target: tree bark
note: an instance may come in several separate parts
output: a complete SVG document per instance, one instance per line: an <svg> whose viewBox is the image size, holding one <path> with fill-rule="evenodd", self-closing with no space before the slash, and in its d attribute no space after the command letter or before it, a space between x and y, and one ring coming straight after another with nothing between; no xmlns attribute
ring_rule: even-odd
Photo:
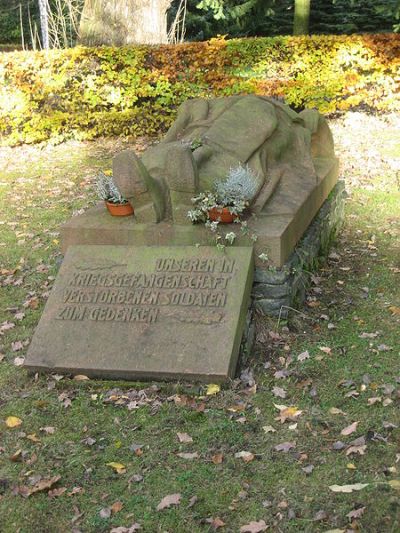
<svg viewBox="0 0 400 533"><path fill-rule="evenodd" d="M90 46L103 44L120 46L130 44L158 44L167 42L167 19L166 14L172 0L85 0L80 26L80 43Z"/></svg>
<svg viewBox="0 0 400 533"><path fill-rule="evenodd" d="M48 11L48 4L47 0L38 0L39 7L40 21L41 32L42 40L42 47L47 50L50 46L49 39L49 34Z"/></svg>
<svg viewBox="0 0 400 533"><path fill-rule="evenodd" d="M309 32L310 6L311 0L295 0L294 22L293 27L293 35L307 35Z"/></svg>

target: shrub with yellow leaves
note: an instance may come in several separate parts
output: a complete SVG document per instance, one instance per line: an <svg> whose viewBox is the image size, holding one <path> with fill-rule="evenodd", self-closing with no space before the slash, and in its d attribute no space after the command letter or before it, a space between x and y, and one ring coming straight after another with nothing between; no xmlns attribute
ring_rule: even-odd
<svg viewBox="0 0 400 533"><path fill-rule="evenodd" d="M61 50L0 53L0 141L4 144L32 143L49 140L60 142L69 138L80 140L104 136L127 136L152 135L169 127L175 118L177 107L187 98L253 93L283 98L288 104L298 109L305 107L317 108L322 114L362 107L386 112L398 109L400 97L397 88L400 60L400 34L311 36L237 39L227 40L219 38L208 41L176 45L84 48Z"/></svg>

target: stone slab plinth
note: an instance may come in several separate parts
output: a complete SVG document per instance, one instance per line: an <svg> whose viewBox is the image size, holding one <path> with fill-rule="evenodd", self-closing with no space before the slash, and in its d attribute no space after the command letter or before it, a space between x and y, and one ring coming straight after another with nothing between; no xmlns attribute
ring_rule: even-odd
<svg viewBox="0 0 400 533"><path fill-rule="evenodd" d="M254 234L258 239L254 242L239 231L237 224L228 224L220 228L221 234L235 231L237 235L235 245L254 247L256 266L264 267L258 256L266 253L269 259L269 263L278 268L284 265L320 208L337 182L338 172L338 161L322 160L316 163L318 181L311 187L303 190L281 191L277 187L277 197L272 199L265 211L256 215L246 215L250 234ZM179 224L168 221L157 223L139 223L135 217L111 217L102 203L80 215L71 218L61 229L61 242L63 254L72 245L80 244L95 245L171 246L184 246L200 244L205 246L213 244L215 236L201 224L183 223Z"/></svg>
<svg viewBox="0 0 400 533"><path fill-rule="evenodd" d="M234 376L249 303L254 271L253 252L250 247L232 247L221 253L215 247L171 246L134 247L130 246L74 245L69 248L44 311L29 348L25 365L30 370L84 374L90 377L133 379L193 379L207 382L222 381Z"/></svg>

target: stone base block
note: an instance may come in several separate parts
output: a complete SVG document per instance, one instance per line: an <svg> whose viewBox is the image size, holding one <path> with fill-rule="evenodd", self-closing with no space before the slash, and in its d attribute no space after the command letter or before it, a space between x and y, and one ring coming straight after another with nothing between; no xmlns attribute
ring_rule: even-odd
<svg viewBox="0 0 400 533"><path fill-rule="evenodd" d="M145 246L191 246L196 245L209 246L214 244L215 235L206 229L203 224L191 224L188 219L186 207L175 214L176 223L164 220L160 223L140 222L140 211L141 207L137 208L133 199L136 217L110 217L102 204L72 219L65 224L61 232L61 241L63 254L72 245L122 245ZM236 224L229 224L219 229L222 235L236 230L237 238L235 246L253 246L256 266L262 268L263 264L259 257L262 253L267 253L270 263L278 268L284 267L296 245L302 237L316 214L337 182L338 161L327 161L318 168L318 182L309 190L301 191L302 201L294 205L286 204L272 198L266 211L255 215L249 214L247 220L249 233L258 236L254 243L248 236L240 233Z"/></svg>
<svg viewBox="0 0 400 533"><path fill-rule="evenodd" d="M307 287L309 283L310 273L318 264L327 252L332 241L335 237L342 225L344 214L345 187L343 181L339 181L319 211L286 263L281 268L267 267L263 268L259 266L256 268L252 293L254 308L263 314L273 316L287 317L290 306L297 309L304 301Z"/></svg>

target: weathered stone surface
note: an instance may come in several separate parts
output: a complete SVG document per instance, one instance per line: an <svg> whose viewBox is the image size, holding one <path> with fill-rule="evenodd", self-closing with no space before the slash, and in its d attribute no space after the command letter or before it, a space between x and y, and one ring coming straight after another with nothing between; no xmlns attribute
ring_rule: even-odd
<svg viewBox="0 0 400 533"><path fill-rule="evenodd" d="M109 246L71 246L62 265L54 287L30 346L25 364L28 369L81 374L96 377L134 379L198 379L204 381L222 381L234 376L240 345L245 327L254 268L251 247L232 247L221 253L214 247L137 247Z"/></svg>
<svg viewBox="0 0 400 533"><path fill-rule="evenodd" d="M265 299L255 300L254 304L255 308L261 312L266 315L275 315L280 313L282 308L289 306L290 302L289 298L285 298L283 299Z"/></svg>
<svg viewBox="0 0 400 533"><path fill-rule="evenodd" d="M321 175L326 175L337 167L331 132L324 117L314 110L308 110L298 114L288 106L274 99L258 95L244 95L207 99L192 99L185 102L179 109L176 120L162 141L145 152L140 160L131 152L132 166L128 171L119 158L114 166L114 180L129 198L136 195L138 203L142 203L139 182L144 181L146 206L149 194L153 198L153 189L162 193L154 195L155 211L147 210L145 214L138 213L138 220L145 222L158 222L165 219L180 224L191 224L184 215L191 207L190 199L195 193L213 189L216 181L225 179L230 169L239 165L248 165L257 177L256 191L250 201L250 210L262 216L289 215L289 220L303 209L303 218L307 219L310 211L306 204L313 195L313 204L311 219L331 189L318 191L324 197L316 207L315 189L319 189ZM125 154L124 161L129 162L129 155ZM129 178L133 183L129 189Z"/></svg>
<svg viewBox="0 0 400 533"><path fill-rule="evenodd" d="M299 308L304 301L311 274L319 265L328 251L330 245L342 226L344 215L344 205L345 189L343 181L339 181L298 244L288 260L282 268L275 269L258 267L255 271L253 290L254 304L255 308L267 315L286 318L290 307Z"/></svg>
<svg viewBox="0 0 400 533"><path fill-rule="evenodd" d="M264 300L261 310L266 314L277 316L281 312L278 306L282 304L281 294L289 293L290 307L296 307L302 303L311 271L315 268L320 254L326 253L332 240L340 229L344 214L344 198L345 192L343 180L339 182L325 202L289 258L281 254L282 249L286 249L285 236L274 246L274 235L271 228L271 218L267 219L269 223L264 229L265 233L255 243L251 242L246 245L254 248L256 255L265 250L265 241L269 242L268 251L275 252L270 254L275 263L275 258L286 257L286 261L281 268L271 268L260 262L254 273L255 288L258 285L259 298ZM188 245L198 243L207 244L210 234L201 226L185 226L164 223L148 225L138 224L129 216L130 220L118 220L108 215L103 207L87 211L84 215L73 218L62 231L62 243L64 251L71 245L76 243L99 244L161 244ZM265 289L260 288L262 284L267 285ZM265 292L265 297L260 296L261 292ZM247 244L239 239L241 245ZM271 287L276 285L276 290Z"/></svg>
<svg viewBox="0 0 400 533"><path fill-rule="evenodd" d="M266 283L255 283L253 287L253 291L252 292L255 297L266 298L270 298L277 299L285 297L289 294L289 283L278 285L274 285Z"/></svg>
<svg viewBox="0 0 400 533"><path fill-rule="evenodd" d="M82 244L151 245L212 245L214 236L202 224L172 223L166 219L159 223L142 223L138 218L135 199L134 201L135 217L110 217L102 203L79 216L74 217L62 228L61 239L63 253L70 245ZM248 217L249 232L258 236L255 243L248 237L237 231L237 245L254 247L256 266L260 269L265 268L265 264L257 257L262 253L267 253L273 266L282 267L288 259L320 207L337 181L337 165L319 168L319 182L295 213L284 214L285 206L282 206L283 212L265 216L261 214ZM180 218L187 217L183 200L182 199L176 204ZM220 229L221 234L237 230L237 224L228 224ZM182 195L191 193L176 193ZM275 200L271 199L271 206ZM260 274L256 273L256 280ZM282 275L277 273L277 278Z"/></svg>
<svg viewBox="0 0 400 533"><path fill-rule="evenodd" d="M255 273L254 280L255 283L264 283L274 285L280 285L284 283L288 280L290 273L289 269L284 267L279 269L270 269L264 268L264 269L260 267L255 269Z"/></svg>
<svg viewBox="0 0 400 533"><path fill-rule="evenodd" d="M256 328L253 314L253 309L250 307L247 313L244 331L242 338L242 344L241 342L240 352L242 361L246 359L251 353L255 343L256 333Z"/></svg>
<svg viewBox="0 0 400 533"><path fill-rule="evenodd" d="M160 183L152 180L145 166L132 150L125 150L113 158L113 175L118 176L118 187L123 196L130 200L134 198L135 204L135 213L136 219L142 222L158 222L166 216L165 210L166 208L164 200L165 191Z"/></svg>

